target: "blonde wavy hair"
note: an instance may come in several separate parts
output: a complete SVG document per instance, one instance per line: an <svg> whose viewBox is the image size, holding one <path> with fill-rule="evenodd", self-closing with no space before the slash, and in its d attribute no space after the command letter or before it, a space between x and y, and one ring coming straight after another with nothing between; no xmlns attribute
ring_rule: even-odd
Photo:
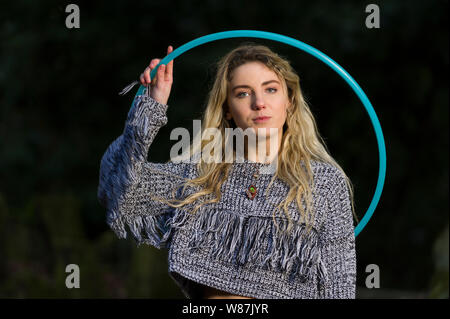
<svg viewBox="0 0 450 319"><path fill-rule="evenodd" d="M342 172L349 190L353 215L357 221L355 212L353 194L353 187L348 177L340 166L328 153L324 142L319 133L312 113L302 94L299 77L286 59L281 57L266 46L252 43L245 43L234 49L219 60L217 64L217 73L211 90L208 95L206 109L202 118L201 137L207 128L217 128L222 134L222 154L225 154L224 149L226 142L225 128L236 128L233 120L227 121L225 117L227 109L227 90L233 71L238 67L248 62L259 61L276 73L279 78L284 81L287 88L288 97L292 107L288 111L277 159L277 168L266 191L266 197L274 179L279 178L289 186L289 191L286 197L273 211L273 219L278 230L275 218L275 211L282 208L289 222L288 233L292 228L292 219L288 211L288 206L295 199L300 211L300 216L310 231L314 214L312 207L312 191L313 175L310 160L325 162L337 167ZM175 199L175 188L172 193L172 199L154 198L167 204L172 207L181 207L189 204L198 203L190 212L194 214L203 204L219 202L221 197L221 186L228 177L232 164L223 161L219 163L207 163L200 158L197 164L198 177L185 180L182 193L188 185L198 187L198 191L181 200ZM192 143L189 148L189 154L199 154L210 141L202 139L200 143ZM305 199L306 211L301 203L302 195ZM302 168L301 160L303 160L305 168ZM237 152L233 149L234 159Z"/></svg>

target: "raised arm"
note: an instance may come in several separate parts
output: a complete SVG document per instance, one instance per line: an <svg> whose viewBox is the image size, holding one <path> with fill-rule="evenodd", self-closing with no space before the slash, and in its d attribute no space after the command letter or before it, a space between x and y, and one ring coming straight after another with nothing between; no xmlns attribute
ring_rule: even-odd
<svg viewBox="0 0 450 319"><path fill-rule="evenodd" d="M98 194L99 201L107 210L107 223L112 228L119 238L126 238L127 233L125 227L127 225L138 243L149 243L159 248L169 232L167 220L171 207L153 199L151 196L168 199L172 198L172 191L178 188L184 182L186 163L153 163L146 160L149 148L161 127L167 124L167 118L166 114L168 107L167 103L172 83L172 74L173 62L168 63L167 67L160 66L152 82L149 76L151 71L159 63L160 59L153 59L140 78L142 84L147 86L149 94L145 93L136 97L128 114L123 134L116 139L108 148L101 161ZM124 93L128 92L137 81L123 90ZM174 50L170 45L167 52Z"/></svg>
<svg viewBox="0 0 450 319"><path fill-rule="evenodd" d="M327 198L328 204L328 213L325 218L323 231L321 232L320 239L322 258L327 274L327 279L322 293L322 297L328 299L354 299L356 291L356 260L355 241L353 219L349 191L342 173L336 169L336 173L330 179L330 192Z"/></svg>
<svg viewBox="0 0 450 319"><path fill-rule="evenodd" d="M141 95L136 97L128 114L123 134L116 139L107 149L101 160L98 193L99 202L107 209L107 222L119 238L126 238L127 234L125 228L126 224L138 242L146 242L159 248L162 237L168 229L164 229L165 216L161 216L170 210L169 206L157 201L151 200L150 195L170 199L173 190L184 181L186 163L153 163L146 160L149 148L160 128L167 123L166 113L168 106L160 103L145 95Z"/></svg>

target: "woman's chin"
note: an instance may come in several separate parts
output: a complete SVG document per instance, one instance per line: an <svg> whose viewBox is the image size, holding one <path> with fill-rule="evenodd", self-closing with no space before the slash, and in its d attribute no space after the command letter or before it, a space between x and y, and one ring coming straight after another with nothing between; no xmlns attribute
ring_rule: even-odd
<svg viewBox="0 0 450 319"><path fill-rule="evenodd" d="M270 125L264 126L266 125L261 125L254 128L257 136L267 137L272 136L278 135L278 128L271 127Z"/></svg>

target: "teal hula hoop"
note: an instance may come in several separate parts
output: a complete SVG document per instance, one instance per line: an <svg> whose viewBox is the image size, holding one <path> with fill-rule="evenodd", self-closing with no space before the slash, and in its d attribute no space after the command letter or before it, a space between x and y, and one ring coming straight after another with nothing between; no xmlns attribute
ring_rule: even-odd
<svg viewBox="0 0 450 319"><path fill-rule="evenodd" d="M369 207L362 219L355 228L354 232L356 237L366 225L372 216L375 210L381 196L384 184L386 172L386 152L384 139L380 123L373 107L371 103L364 92L353 78L339 65L332 59L320 51L311 46L293 38L270 32L250 30L234 30L215 33L200 37L189 42L179 47L162 59L158 65L152 71L150 75L151 80L155 75L159 65L168 63L185 52L200 45L222 39L243 37L258 38L266 39L281 42L290 45L306 52L323 62L331 68L341 76L353 90L361 101L369 115L373 127L375 131L378 146L379 156L379 173L375 192ZM145 87L141 85L136 95L141 95Z"/></svg>

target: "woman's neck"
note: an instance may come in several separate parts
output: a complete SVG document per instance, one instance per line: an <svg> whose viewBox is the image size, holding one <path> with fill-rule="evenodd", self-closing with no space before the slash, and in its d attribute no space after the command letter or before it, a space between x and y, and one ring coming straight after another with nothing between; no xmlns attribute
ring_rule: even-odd
<svg viewBox="0 0 450 319"><path fill-rule="evenodd" d="M274 134L265 136L258 142L259 139L257 137L255 143L248 143L248 140L246 138L245 147L245 158L250 161L261 163L269 164L273 162L277 158L281 143L281 138L280 134ZM261 145L262 147L261 149L257 146Z"/></svg>

